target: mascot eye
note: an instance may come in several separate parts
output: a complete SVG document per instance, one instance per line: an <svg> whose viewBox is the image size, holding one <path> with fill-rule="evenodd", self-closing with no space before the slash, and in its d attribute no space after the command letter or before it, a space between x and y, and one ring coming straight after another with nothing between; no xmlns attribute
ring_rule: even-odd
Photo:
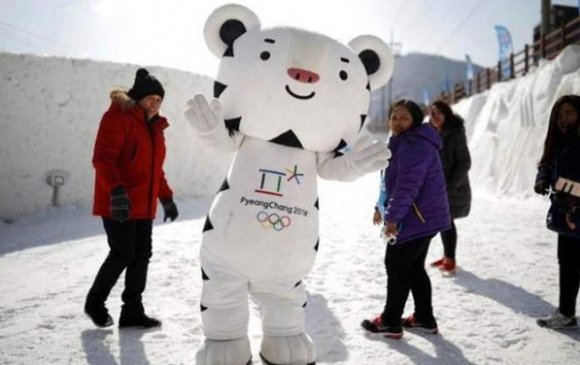
<svg viewBox="0 0 580 365"><path fill-rule="evenodd" d="M348 76L348 74L344 71L340 71L339 75L340 77L343 81L346 80L347 80Z"/></svg>
<svg viewBox="0 0 580 365"><path fill-rule="evenodd" d="M260 54L260 58L265 61L269 59L270 57L270 53L266 51L265 51Z"/></svg>

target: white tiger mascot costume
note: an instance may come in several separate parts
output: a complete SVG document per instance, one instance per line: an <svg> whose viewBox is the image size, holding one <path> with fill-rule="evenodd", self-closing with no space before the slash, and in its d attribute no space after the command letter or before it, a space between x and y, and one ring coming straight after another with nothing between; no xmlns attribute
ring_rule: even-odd
<svg viewBox="0 0 580 365"><path fill-rule="evenodd" d="M211 207L205 223L200 257L202 268L203 286L201 298L202 323L207 340L197 355L197 365L245 365L251 363L250 343L247 335L249 315L248 296L257 302L261 310L263 333L260 356L265 364L315 364L316 357L313 343L305 332L305 308L307 300L303 280L311 270L319 247L317 177L334 180L351 181L367 173L385 168L390 154L384 142L356 141L368 111L371 91L385 85L392 75L394 59L386 44L374 36L359 36L346 45L320 34L289 27L262 28L256 15L245 7L232 4L217 8L207 20L204 31L208 47L221 61L214 87L214 99L209 103L200 93L189 101L185 116L203 141L217 150L235 152L228 174ZM353 145L343 154L345 147Z"/></svg>

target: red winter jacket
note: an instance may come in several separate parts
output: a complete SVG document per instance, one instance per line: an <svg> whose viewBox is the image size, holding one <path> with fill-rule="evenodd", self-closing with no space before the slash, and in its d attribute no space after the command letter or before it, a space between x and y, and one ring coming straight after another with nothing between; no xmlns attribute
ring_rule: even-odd
<svg viewBox="0 0 580 365"><path fill-rule="evenodd" d="M129 196L131 208L130 219L154 219L156 212L158 198L170 198L174 195L164 176L163 165L166 153L165 141L163 131L169 125L165 117L158 117L153 121L147 122L144 110L130 100L125 92L117 90L111 93L112 102L109 109L104 115L100 124L94 148L93 165L96 170L96 175L93 214L98 216L111 217L110 192L120 184L125 188Z"/></svg>

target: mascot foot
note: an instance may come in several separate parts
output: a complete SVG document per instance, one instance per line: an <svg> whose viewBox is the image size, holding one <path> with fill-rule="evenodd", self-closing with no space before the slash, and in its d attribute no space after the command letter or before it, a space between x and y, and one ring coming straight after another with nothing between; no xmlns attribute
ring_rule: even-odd
<svg viewBox="0 0 580 365"><path fill-rule="evenodd" d="M249 340L246 336L245 338L232 340L212 340L206 339L203 347L196 353L196 365L251 365L251 352Z"/></svg>
<svg viewBox="0 0 580 365"><path fill-rule="evenodd" d="M292 336L285 336L277 337L264 335L261 347L260 357L265 365L314 365L316 360L316 356L314 344L308 335L304 334Z"/></svg>

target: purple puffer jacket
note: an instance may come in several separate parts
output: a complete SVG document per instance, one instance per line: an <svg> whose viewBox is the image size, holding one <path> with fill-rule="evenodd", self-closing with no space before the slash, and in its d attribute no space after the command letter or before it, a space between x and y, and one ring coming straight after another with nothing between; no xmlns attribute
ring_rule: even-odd
<svg viewBox="0 0 580 365"><path fill-rule="evenodd" d="M442 140L434 128L429 124L422 125L390 138L389 145L392 155L387 171L386 189L388 198L386 205L385 221L398 224L399 228L397 242L401 243L422 237L428 236L450 228L451 221L442 165L438 151L442 146Z"/></svg>

